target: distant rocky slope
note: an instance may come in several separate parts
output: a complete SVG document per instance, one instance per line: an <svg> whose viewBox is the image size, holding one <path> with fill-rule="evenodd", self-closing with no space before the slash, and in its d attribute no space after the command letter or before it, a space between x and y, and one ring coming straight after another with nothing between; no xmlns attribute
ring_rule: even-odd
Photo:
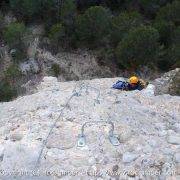
<svg viewBox="0 0 180 180"><path fill-rule="evenodd" d="M28 96L20 97L11 102L5 103L0 103L0 120L1 124L0 131L0 159L1 179L46 179L87 179L91 180L96 179L129 179L133 178L138 179L180 179L180 96L162 95L154 96L154 86L150 84L145 90L140 91L126 92L110 89L111 85L119 78L110 79L110 78L81 81L75 82L58 82L56 78L50 77L45 77L38 88L38 92ZM85 122L90 122L85 126L86 145L83 147L77 147L78 139L78 134L80 134L82 126ZM120 143L118 146L113 146L110 142L108 138L111 126L110 122L114 123L114 132L117 136Z"/></svg>

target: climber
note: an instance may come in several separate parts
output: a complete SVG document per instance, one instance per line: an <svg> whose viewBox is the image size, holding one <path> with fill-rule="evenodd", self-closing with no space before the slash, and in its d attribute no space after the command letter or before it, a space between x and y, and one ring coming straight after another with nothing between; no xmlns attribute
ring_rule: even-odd
<svg viewBox="0 0 180 180"><path fill-rule="evenodd" d="M129 78L128 82L121 81L117 81L112 87L112 88L117 89L129 91L134 90L141 90L145 88L148 84L149 83L144 82L144 80L137 78L139 77L133 76Z"/></svg>

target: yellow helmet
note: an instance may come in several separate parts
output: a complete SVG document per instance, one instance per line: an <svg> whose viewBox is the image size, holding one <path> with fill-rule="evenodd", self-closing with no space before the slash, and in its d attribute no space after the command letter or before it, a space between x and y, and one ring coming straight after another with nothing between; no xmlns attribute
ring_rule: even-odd
<svg viewBox="0 0 180 180"><path fill-rule="evenodd" d="M136 76L133 76L129 78L129 82L132 84L137 84L139 80Z"/></svg>

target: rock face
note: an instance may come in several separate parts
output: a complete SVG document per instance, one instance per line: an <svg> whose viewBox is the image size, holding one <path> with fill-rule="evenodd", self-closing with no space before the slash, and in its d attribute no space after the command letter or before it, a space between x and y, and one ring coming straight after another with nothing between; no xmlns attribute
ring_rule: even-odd
<svg viewBox="0 0 180 180"><path fill-rule="evenodd" d="M123 158L122 159L123 163L129 163L137 159L138 157L138 155L137 154L133 154L129 152L125 152L127 153L123 154Z"/></svg>
<svg viewBox="0 0 180 180"><path fill-rule="evenodd" d="M153 83L154 84L156 88L155 93L158 94L167 94L176 95L180 95L180 68L176 68L175 70L170 71L166 73L160 78L156 79Z"/></svg>
<svg viewBox="0 0 180 180"><path fill-rule="evenodd" d="M0 166L2 179L60 179L58 178L67 179L126 179L130 178L143 179L178 179L180 166L180 143L179 139L180 135L179 129L180 119L180 97L176 96L164 95L154 96L154 86L150 84L145 90L128 92L114 90L109 87L120 78L108 79L98 79L74 82L58 82L56 78L50 77L45 77L38 88L38 92L28 96L20 97L11 102L5 103L0 103L0 140L1 144L0 149ZM111 121L114 125L114 133L119 138L120 146L113 146L109 140L109 136L112 126ZM84 123L86 123L84 130L84 134L86 138L86 145L83 147L77 147L78 136L81 132Z"/></svg>
<svg viewBox="0 0 180 180"><path fill-rule="evenodd" d="M45 75L50 74L52 65L57 64L58 65L60 69L60 73L58 77L59 82L60 81L65 81L80 80L96 78L105 77L113 77L114 73L115 72L111 72L110 68L106 66L103 66L103 67L98 64L96 59L94 55L89 52L79 51L74 52L70 53L64 52L59 53L56 55L52 55L50 52L39 49L39 52L37 57L40 62L41 62L42 66L42 70Z"/></svg>
<svg viewBox="0 0 180 180"><path fill-rule="evenodd" d="M180 145L180 136L169 136L167 140L169 143L174 144Z"/></svg>
<svg viewBox="0 0 180 180"><path fill-rule="evenodd" d="M39 68L37 62L32 58L28 60L27 61L20 64L20 69L22 73L22 74L27 75L28 73L29 72L34 73L38 73L39 72Z"/></svg>

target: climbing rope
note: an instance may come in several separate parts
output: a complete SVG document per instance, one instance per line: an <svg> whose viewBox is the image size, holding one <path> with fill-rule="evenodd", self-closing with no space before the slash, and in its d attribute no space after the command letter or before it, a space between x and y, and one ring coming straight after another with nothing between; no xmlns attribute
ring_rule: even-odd
<svg viewBox="0 0 180 180"><path fill-rule="evenodd" d="M111 96L114 96L115 98L115 102L119 102L118 97L118 95L113 93L112 91L109 91L107 94Z"/></svg>

